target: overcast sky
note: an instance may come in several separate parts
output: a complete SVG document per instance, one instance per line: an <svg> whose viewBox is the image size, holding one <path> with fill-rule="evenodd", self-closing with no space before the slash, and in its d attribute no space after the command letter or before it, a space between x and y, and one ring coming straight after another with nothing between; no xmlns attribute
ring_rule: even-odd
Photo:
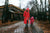
<svg viewBox="0 0 50 33"><path fill-rule="evenodd" d="M22 3L21 6L21 8L25 8L26 7L28 2L32 0L9 0L9 4L12 4L19 7L20 5L20 3ZM5 0L0 0L0 6L1 6L5 4ZM40 4L40 0L38 0L39 6ZM43 1L44 3L44 0Z"/></svg>
<svg viewBox="0 0 50 33"><path fill-rule="evenodd" d="M9 0L9 4L12 4L19 7L20 5L20 3L22 3L21 6L21 8L25 8L28 2L32 0ZM5 4L5 0L0 0L0 6L4 5Z"/></svg>

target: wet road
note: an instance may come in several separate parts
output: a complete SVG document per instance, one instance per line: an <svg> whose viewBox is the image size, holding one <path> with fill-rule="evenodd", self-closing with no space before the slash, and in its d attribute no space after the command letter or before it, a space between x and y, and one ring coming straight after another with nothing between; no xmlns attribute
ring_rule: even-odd
<svg viewBox="0 0 50 33"><path fill-rule="evenodd" d="M24 26L26 25L22 22L24 21L22 21L17 29L14 30L14 33L43 33L42 29L38 27L37 23L34 22L33 26L31 28L30 24L28 24L28 28Z"/></svg>
<svg viewBox="0 0 50 33"><path fill-rule="evenodd" d="M21 22L13 24L13 25L8 26L0 28L0 33L43 33L42 29L38 27L37 23L34 22L33 26L31 27L29 23L27 28L26 26L25 28L25 25L22 20Z"/></svg>

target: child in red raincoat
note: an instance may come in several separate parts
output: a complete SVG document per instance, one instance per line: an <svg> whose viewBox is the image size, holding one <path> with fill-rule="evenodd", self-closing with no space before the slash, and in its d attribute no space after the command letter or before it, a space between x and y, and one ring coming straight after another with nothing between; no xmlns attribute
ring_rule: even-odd
<svg viewBox="0 0 50 33"><path fill-rule="evenodd" d="M32 16L30 19L30 23L32 27L34 21L34 17Z"/></svg>
<svg viewBox="0 0 50 33"><path fill-rule="evenodd" d="M23 17L24 15L24 24L26 24L26 26L29 22L30 13L29 12L29 8L27 8L24 12Z"/></svg>

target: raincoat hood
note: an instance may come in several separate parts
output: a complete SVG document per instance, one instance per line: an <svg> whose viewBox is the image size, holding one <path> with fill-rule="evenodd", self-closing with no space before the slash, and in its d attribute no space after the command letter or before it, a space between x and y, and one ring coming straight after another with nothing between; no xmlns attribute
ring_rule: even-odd
<svg viewBox="0 0 50 33"><path fill-rule="evenodd" d="M34 19L33 15L31 18L32 19Z"/></svg>
<svg viewBox="0 0 50 33"><path fill-rule="evenodd" d="M28 10L29 13L29 8L25 9Z"/></svg>

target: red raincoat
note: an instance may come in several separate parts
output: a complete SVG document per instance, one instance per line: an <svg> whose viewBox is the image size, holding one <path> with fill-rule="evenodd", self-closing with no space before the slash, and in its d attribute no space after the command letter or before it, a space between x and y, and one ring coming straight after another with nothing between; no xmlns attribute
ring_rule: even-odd
<svg viewBox="0 0 50 33"><path fill-rule="evenodd" d="M27 19L29 24L29 16L30 18L29 8L25 9L29 11L28 12L24 11L23 17L24 15L24 24L27 24Z"/></svg>
<svg viewBox="0 0 50 33"><path fill-rule="evenodd" d="M32 23L33 25L34 19L33 15L30 19L30 25Z"/></svg>

